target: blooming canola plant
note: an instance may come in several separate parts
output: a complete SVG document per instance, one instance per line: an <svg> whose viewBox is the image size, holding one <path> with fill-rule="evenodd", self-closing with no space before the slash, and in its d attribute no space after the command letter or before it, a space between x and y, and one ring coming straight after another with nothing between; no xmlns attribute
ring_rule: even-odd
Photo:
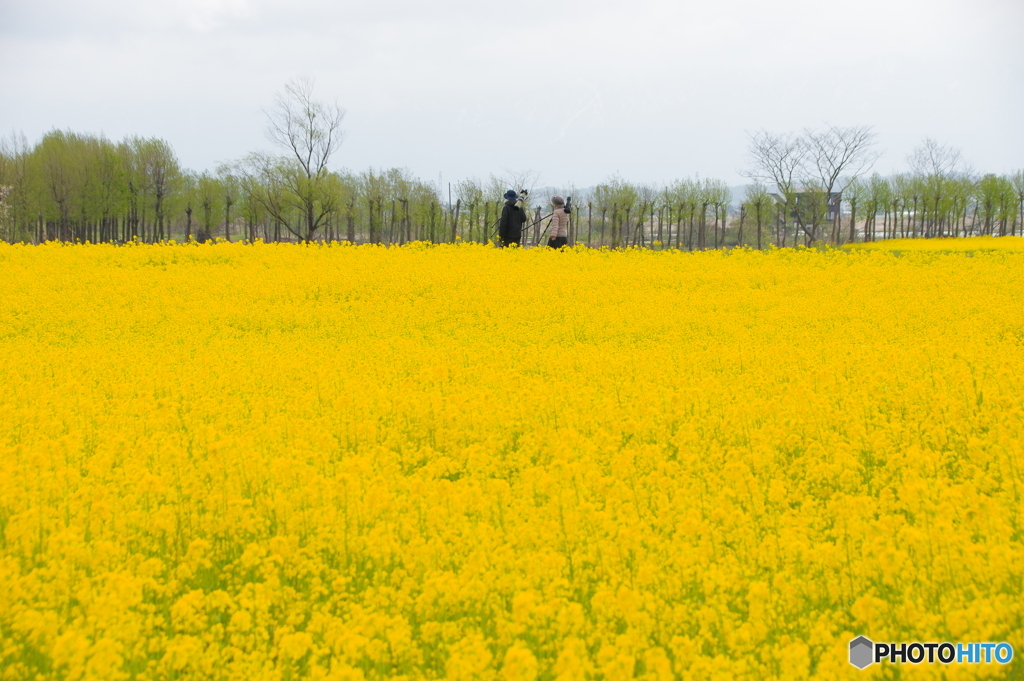
<svg viewBox="0 0 1024 681"><path fill-rule="evenodd" d="M847 646L859 634L878 641L994 640L1024 648L1024 456L1024 253L994 249L975 252L792 250L714 252L500 249L467 244L401 246L218 244L0 246L0 679L840 679L868 675L849 665ZM1013 673L1013 665L921 665L915 676L950 679Z"/></svg>

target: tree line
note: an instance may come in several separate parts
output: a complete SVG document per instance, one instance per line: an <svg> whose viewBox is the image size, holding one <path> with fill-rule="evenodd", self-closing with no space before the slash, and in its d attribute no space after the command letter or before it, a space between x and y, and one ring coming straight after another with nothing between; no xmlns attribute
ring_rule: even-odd
<svg viewBox="0 0 1024 681"><path fill-rule="evenodd" d="M184 169L166 140L133 136L117 142L98 136L54 129L33 145L15 134L0 143L0 240L15 241L109 242L187 240L341 241L388 244L494 240L505 189L533 189L538 177L529 171L459 181L447 187L421 180L402 168L335 171L328 167L341 142L342 108L314 99L311 80L290 81L268 114L268 136L284 153L255 152L208 173ZM794 133L755 132L749 136L747 174L753 181L738 198L721 179L682 179L663 185L632 183L615 176L591 188L562 187L561 192L575 197L568 242L592 246L672 248L694 250L742 245L758 248L815 243L837 244L886 238L1024 234L1024 172L979 175L964 164L959 151L927 139L908 157L909 171L885 177L869 172L878 155L870 126L827 127ZM546 198L534 202L524 239L527 245L543 242Z"/></svg>
<svg viewBox="0 0 1024 681"><path fill-rule="evenodd" d="M148 243L174 239L204 241L216 238L276 241L321 239L386 242L439 238L442 212L437 190L400 169L321 173L313 182L301 175L298 168L257 154L239 163L222 165L213 173L183 169L168 142L159 139L131 137L119 142L74 132L52 131L30 148L23 138L8 139L0 149L0 201L4 213L0 238L10 241L126 242L135 239ZM266 167L249 167L264 162Z"/></svg>

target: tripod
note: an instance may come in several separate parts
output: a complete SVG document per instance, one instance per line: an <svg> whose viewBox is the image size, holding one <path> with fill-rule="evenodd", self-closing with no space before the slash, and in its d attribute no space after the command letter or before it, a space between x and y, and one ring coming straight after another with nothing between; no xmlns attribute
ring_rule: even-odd
<svg viewBox="0 0 1024 681"><path fill-rule="evenodd" d="M554 213L550 213L526 225L524 222L524 233L528 232L532 228L543 221L552 217ZM497 228L500 223L500 219L496 222L492 228L492 233L488 240L492 240L497 234ZM550 223L550 221L542 233L543 234L546 232Z"/></svg>

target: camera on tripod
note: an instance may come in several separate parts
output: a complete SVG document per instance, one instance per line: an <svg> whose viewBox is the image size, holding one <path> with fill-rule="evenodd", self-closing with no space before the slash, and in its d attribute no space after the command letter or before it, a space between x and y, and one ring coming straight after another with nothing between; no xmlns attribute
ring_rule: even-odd
<svg viewBox="0 0 1024 681"><path fill-rule="evenodd" d="M571 200L571 196L567 196L565 201L564 212L567 214L571 213L572 207Z"/></svg>

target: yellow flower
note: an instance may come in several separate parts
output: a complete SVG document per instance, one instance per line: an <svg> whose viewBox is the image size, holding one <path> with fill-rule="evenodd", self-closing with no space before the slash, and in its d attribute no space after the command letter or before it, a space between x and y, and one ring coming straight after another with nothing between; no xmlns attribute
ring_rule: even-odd
<svg viewBox="0 0 1024 681"><path fill-rule="evenodd" d="M169 245L0 247L0 681L44 678L404 679L845 679L849 639L1007 641L1022 649L1020 500L1024 423L1024 251L1003 239L887 243L895 249L731 251L493 249L471 244L393 248L230 243ZM971 669L919 668L922 675L972 676ZM981 675L1011 677L1015 667L986 666Z"/></svg>
<svg viewBox="0 0 1024 681"><path fill-rule="evenodd" d="M521 641L518 641L506 651L501 670L501 678L507 681L532 681L538 677L538 665L536 657Z"/></svg>

